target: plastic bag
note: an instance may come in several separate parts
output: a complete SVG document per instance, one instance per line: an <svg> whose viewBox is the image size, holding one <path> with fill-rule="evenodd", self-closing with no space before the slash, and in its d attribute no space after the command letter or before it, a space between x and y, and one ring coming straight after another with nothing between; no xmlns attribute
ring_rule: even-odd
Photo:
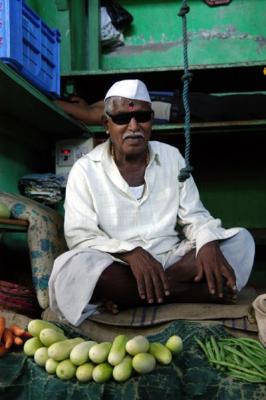
<svg viewBox="0 0 266 400"><path fill-rule="evenodd" d="M133 16L125 9L115 0L102 0L100 4L104 7L106 7L107 11L110 16L113 26L119 30L123 30L125 28L133 22Z"/></svg>

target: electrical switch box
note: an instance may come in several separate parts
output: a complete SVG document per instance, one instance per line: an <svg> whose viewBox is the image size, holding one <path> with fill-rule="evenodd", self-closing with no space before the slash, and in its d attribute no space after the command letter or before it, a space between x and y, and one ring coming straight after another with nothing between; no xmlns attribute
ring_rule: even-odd
<svg viewBox="0 0 266 400"><path fill-rule="evenodd" d="M56 175L63 177L63 186L65 186L67 182L67 178L71 168L78 159L93 149L93 138L87 139L69 139L58 141L56 144Z"/></svg>

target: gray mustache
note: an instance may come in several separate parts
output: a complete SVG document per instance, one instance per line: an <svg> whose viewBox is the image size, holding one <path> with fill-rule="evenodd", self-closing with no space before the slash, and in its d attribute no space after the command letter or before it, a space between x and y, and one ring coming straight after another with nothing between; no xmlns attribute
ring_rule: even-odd
<svg viewBox="0 0 266 400"><path fill-rule="evenodd" d="M130 137L131 138L140 137L144 138L144 134L141 132L136 132L134 133L130 132L126 132L122 135L122 139L125 139Z"/></svg>

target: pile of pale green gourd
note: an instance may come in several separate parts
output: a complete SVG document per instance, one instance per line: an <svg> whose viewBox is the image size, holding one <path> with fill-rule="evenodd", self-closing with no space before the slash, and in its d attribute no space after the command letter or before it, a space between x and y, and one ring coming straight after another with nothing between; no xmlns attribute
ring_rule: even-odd
<svg viewBox="0 0 266 400"><path fill-rule="evenodd" d="M170 336L165 344L158 342L149 342L145 336L139 335L132 338L128 339L126 335L117 335L112 342L108 341L99 343L79 337L71 338L67 338L61 328L50 322L36 319L30 321L28 325L28 331L33 336L24 343L24 352L27 356L32 357L37 364L45 369L48 374L54 374L59 378L63 380L69 380L75 378L81 382L86 382L93 381L98 383L102 383L113 379L118 382L123 382L127 380L134 374L144 374L152 372L156 367L158 363L162 365L166 365L171 363L173 355L181 352L183 348L183 343L181 337L176 335Z"/></svg>

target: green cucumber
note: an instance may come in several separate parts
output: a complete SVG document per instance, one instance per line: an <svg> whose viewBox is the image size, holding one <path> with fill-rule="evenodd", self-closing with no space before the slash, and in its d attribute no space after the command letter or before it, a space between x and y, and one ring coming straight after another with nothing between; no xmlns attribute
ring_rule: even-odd
<svg viewBox="0 0 266 400"><path fill-rule="evenodd" d="M62 361L57 365L56 372L57 377L62 380L69 380L75 377L76 370L76 366L74 366L70 359L66 359Z"/></svg>
<svg viewBox="0 0 266 400"><path fill-rule="evenodd" d="M51 374L55 374L56 373L56 369L59 363L59 362L56 361L51 358L48 358L46 361L45 365L45 369L47 373Z"/></svg>
<svg viewBox="0 0 266 400"><path fill-rule="evenodd" d="M114 367L113 372L113 378L118 382L123 382L125 381L131 377L133 368L132 367L132 357L128 355L124 357L124 358L121 362Z"/></svg>
<svg viewBox="0 0 266 400"><path fill-rule="evenodd" d="M45 367L46 362L49 357L48 356L48 351L47 347L41 347L37 349L34 354L34 360L39 366L44 367Z"/></svg>
<svg viewBox="0 0 266 400"><path fill-rule="evenodd" d="M138 335L129 340L126 344L126 350L130 355L134 356L139 353L144 353L148 351L149 349L149 343L148 339L144 336L140 335Z"/></svg>
<svg viewBox="0 0 266 400"><path fill-rule="evenodd" d="M112 373L113 369L111 365L109 363L105 362L103 363L101 363L94 367L93 371L92 372L92 377L95 382L100 383L107 382L112 377Z"/></svg>
<svg viewBox="0 0 266 400"><path fill-rule="evenodd" d="M72 349L78 344L85 341L81 338L80 337L76 337L76 338L64 340L53 344L48 348L48 356L56 361L62 361L69 358Z"/></svg>
<svg viewBox="0 0 266 400"><path fill-rule="evenodd" d="M53 328L45 328L41 330L39 336L41 342L47 347L51 346L52 344L63 340L67 340L67 337L62 333L58 331Z"/></svg>
<svg viewBox="0 0 266 400"><path fill-rule="evenodd" d="M112 344L111 342L101 342L103 343L94 344L96 345L92 346L89 352L89 357L91 361L97 364L103 363L107 360Z"/></svg>
<svg viewBox="0 0 266 400"><path fill-rule="evenodd" d="M172 335L174 336L169 337L165 344L165 345L173 354L177 354L181 352L183 348L183 342L181 337L177 335Z"/></svg>
<svg viewBox="0 0 266 400"><path fill-rule="evenodd" d="M40 341L38 337L33 337L29 339L24 343L24 344L23 348L24 352L27 356L34 356L35 353L37 349L43 347L43 345L41 341Z"/></svg>
<svg viewBox="0 0 266 400"><path fill-rule="evenodd" d="M172 354L170 350L165 346L162 344L158 342L153 342L155 343L150 343L150 346L149 350L150 354L152 354L158 362L165 365L169 364L172 360Z"/></svg>
<svg viewBox="0 0 266 400"><path fill-rule="evenodd" d="M128 338L127 340L127 336L123 335L120 335L116 336L112 344L108 357L108 362L113 366L114 366L120 363L125 356L126 352L126 348L125 348Z"/></svg>
<svg viewBox="0 0 266 400"><path fill-rule="evenodd" d="M83 382L87 382L92 380L92 376L93 370L95 366L93 363L87 362L89 363L85 363L77 367L76 373L76 377L78 381Z"/></svg>
<svg viewBox="0 0 266 400"><path fill-rule="evenodd" d="M41 331L46 328L51 328L64 334L63 330L54 324L50 322L39 319L34 319L29 322L27 327L32 336L39 337Z"/></svg>
<svg viewBox="0 0 266 400"><path fill-rule="evenodd" d="M135 371L139 373L140 374L145 374L150 372L154 370L156 366L156 360L154 356L152 354L148 353L139 353L135 355L132 360L132 365Z"/></svg>
<svg viewBox="0 0 266 400"><path fill-rule="evenodd" d="M89 360L89 352L93 345L98 344L94 341L84 341L84 342L77 344L71 351L70 355L70 359L74 365L79 366L85 363Z"/></svg>

